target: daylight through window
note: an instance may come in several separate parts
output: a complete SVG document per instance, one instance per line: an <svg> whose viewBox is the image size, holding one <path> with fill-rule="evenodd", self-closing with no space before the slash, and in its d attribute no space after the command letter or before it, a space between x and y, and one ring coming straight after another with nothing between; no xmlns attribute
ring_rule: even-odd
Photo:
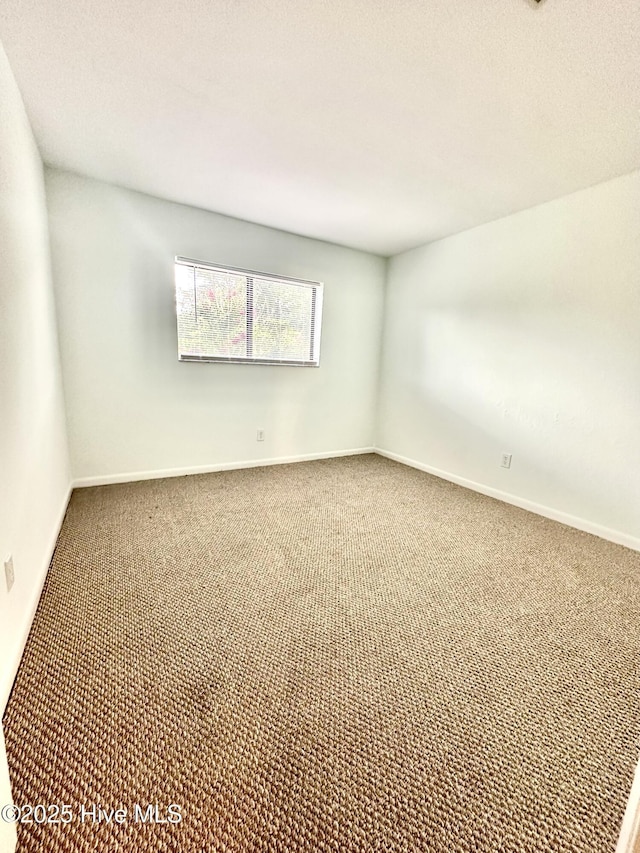
<svg viewBox="0 0 640 853"><path fill-rule="evenodd" d="M186 361L215 361L307 366L317 366L319 362L320 332L322 309L322 284L243 270L216 266L176 257L175 273L179 359Z"/></svg>

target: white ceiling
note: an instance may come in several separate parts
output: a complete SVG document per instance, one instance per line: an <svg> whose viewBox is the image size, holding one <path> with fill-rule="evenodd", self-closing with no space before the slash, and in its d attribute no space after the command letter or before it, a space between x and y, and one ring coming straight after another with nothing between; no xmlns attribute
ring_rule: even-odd
<svg viewBox="0 0 640 853"><path fill-rule="evenodd" d="M151 0L1 0L0 34L23 95L45 162L173 200L385 255L488 221L640 167L640 2L634 0L466 0Z"/></svg>

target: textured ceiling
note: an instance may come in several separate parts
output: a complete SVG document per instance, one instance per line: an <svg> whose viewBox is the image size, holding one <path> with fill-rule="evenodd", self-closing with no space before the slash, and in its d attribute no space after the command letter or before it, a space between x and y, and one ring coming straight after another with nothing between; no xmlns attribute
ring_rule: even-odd
<svg viewBox="0 0 640 853"><path fill-rule="evenodd" d="M324 0L319 4L290 0L134 0L4 0L0 6L0 32L46 162L155 195L386 255L488 221L640 167L640 3L628 0L438 0Z"/></svg>

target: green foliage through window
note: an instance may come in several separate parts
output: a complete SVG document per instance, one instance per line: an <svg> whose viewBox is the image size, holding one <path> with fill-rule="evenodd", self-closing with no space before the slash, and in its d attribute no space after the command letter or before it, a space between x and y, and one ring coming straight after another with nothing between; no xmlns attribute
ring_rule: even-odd
<svg viewBox="0 0 640 853"><path fill-rule="evenodd" d="M317 366L319 359L319 347L322 287L319 283L280 278L270 275L204 265L182 259L176 259L176 295L179 353L180 360L233 361Z"/></svg>

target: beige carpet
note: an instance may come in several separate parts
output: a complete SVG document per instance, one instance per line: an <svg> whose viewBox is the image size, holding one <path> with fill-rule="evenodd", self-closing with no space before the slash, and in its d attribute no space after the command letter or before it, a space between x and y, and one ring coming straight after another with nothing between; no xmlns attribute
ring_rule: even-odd
<svg viewBox="0 0 640 853"><path fill-rule="evenodd" d="M429 851L479 853L502 851L613 851L637 755L640 732L640 555L373 455L75 491L5 719L8 751L17 803L69 803L74 817L69 825L21 825L20 851L38 851ZM135 804L181 805L183 820L177 825L134 822ZM118 825L80 821L80 807L129 808L128 822Z"/></svg>

